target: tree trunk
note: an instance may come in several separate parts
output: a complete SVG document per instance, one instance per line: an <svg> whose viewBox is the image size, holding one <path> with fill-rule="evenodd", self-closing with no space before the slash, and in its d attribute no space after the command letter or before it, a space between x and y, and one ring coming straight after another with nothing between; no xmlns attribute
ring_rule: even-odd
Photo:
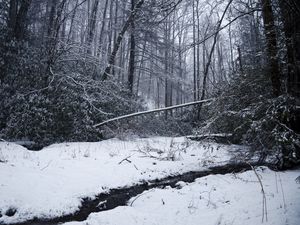
<svg viewBox="0 0 300 225"><path fill-rule="evenodd" d="M145 37L142 51L142 55L140 60L139 71L137 81L136 90L136 94L138 97L139 90L140 80L142 71L141 69L144 63L144 59L146 50L147 42ZM151 84L150 82L148 89L149 88L150 91ZM152 77L150 72L150 80L151 82L151 77ZM152 53L152 46L151 44L151 50L150 50ZM149 97L149 96L150 95L146 96Z"/></svg>
<svg viewBox="0 0 300 225"><path fill-rule="evenodd" d="M97 55L99 58L101 51L102 53L103 48L102 47L104 32L104 31L106 24L105 19L106 21L106 14L108 6L108 0L106 0L105 3L103 14L101 28L99 36L99 42L98 46Z"/></svg>
<svg viewBox="0 0 300 225"><path fill-rule="evenodd" d="M74 20L76 15L78 2L80 0L76 0L75 7L72 13L71 20L71 22L69 30L67 40L67 44L70 40L71 38L73 41L73 32L72 34L74 25Z"/></svg>
<svg viewBox="0 0 300 225"><path fill-rule="evenodd" d="M293 96L300 97L300 11L296 10L300 8L300 2L292 0L290 1L284 0L280 0L280 4L281 12L283 20L284 28L285 39L287 51L287 92Z"/></svg>
<svg viewBox="0 0 300 225"><path fill-rule="evenodd" d="M197 65L196 74L197 82L196 87L197 85L197 100L199 100L200 96L200 45L197 45L197 55L196 53ZM200 40L200 23L199 6L199 0L197 0L196 3L196 8L197 28L197 42L201 41ZM198 115L198 119L199 117L201 115Z"/></svg>
<svg viewBox="0 0 300 225"><path fill-rule="evenodd" d="M26 25L27 20L27 16L31 2L31 0L23 0L21 3L19 10L17 10L18 6L16 1L15 0L11 0L13 1L10 1L9 18L9 20L8 25L11 31L12 33L13 31L13 35L17 40L21 40L24 39L25 35Z"/></svg>
<svg viewBox="0 0 300 225"><path fill-rule="evenodd" d="M113 50L109 58L108 64L102 76L102 80L106 80L109 75L110 75L112 66L113 66L115 62L115 58L119 48L122 40L123 40L124 35L131 23L134 18L134 17L141 7L144 2L144 0L139 0L139 1L131 12L128 18L122 28L122 29L118 35L116 42L114 45Z"/></svg>
<svg viewBox="0 0 300 225"><path fill-rule="evenodd" d="M131 26L130 43L130 49L129 64L128 81L128 88L131 94L133 93L134 72L135 68L134 63L135 65L135 26L134 22L135 18L134 15L131 21ZM135 0L131 0L131 9L133 12L135 4Z"/></svg>
<svg viewBox="0 0 300 225"><path fill-rule="evenodd" d="M196 65L196 45L193 45L193 98L195 102L197 99L197 82ZM196 43L196 25L195 10L195 4L193 0L193 11L192 15L193 19L193 42Z"/></svg>
<svg viewBox="0 0 300 225"><path fill-rule="evenodd" d="M88 31L87 44L87 53L90 54L92 53L92 44L94 37L96 25L97 14L98 10L99 0L95 0L94 4L93 5L91 14L88 27Z"/></svg>
<svg viewBox="0 0 300 225"><path fill-rule="evenodd" d="M57 0L53 0L51 6L49 18L48 29L47 34L48 38L50 38L54 35L51 34L53 34L55 19L56 10L57 4Z"/></svg>
<svg viewBox="0 0 300 225"><path fill-rule="evenodd" d="M276 32L274 22L273 10L272 9L271 0L261 0L262 7L262 11L264 26L266 40L267 48L268 63L269 65L268 72L272 83L273 95L275 96L279 96L281 92L280 74L278 62L277 49L277 45Z"/></svg>
<svg viewBox="0 0 300 225"><path fill-rule="evenodd" d="M242 59L243 61L242 56L240 46L237 47L238 53L238 59L240 71L240 75L243 75L244 73Z"/></svg>
<svg viewBox="0 0 300 225"><path fill-rule="evenodd" d="M16 23L17 13L17 0L10 0L9 7L8 22L8 26L9 30L12 34L13 35L14 35L14 31Z"/></svg>

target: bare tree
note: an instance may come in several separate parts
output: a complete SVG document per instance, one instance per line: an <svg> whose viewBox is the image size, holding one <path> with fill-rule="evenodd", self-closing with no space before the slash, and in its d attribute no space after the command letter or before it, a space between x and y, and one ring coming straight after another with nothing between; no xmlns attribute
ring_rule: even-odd
<svg viewBox="0 0 300 225"><path fill-rule="evenodd" d="M207 58L207 62L204 69L203 78L202 91L200 100L201 100L205 99L206 93L207 80L209 69L211 63L212 57L215 47L217 43L217 40L218 36L222 23L227 11L228 10L230 6L233 1L234 0L229 0L229 1L226 6L220 19L218 22L216 29L215 35L214 36L213 43L211 49ZM200 107L199 110L200 112Z"/></svg>
<svg viewBox="0 0 300 225"><path fill-rule="evenodd" d="M115 58L120 46L122 40L125 33L132 22L132 21L144 2L144 0L139 0L134 7L126 21L122 28L122 29L118 35L116 42L113 47L113 49L111 55L110 55L107 67L106 67L102 76L102 80L106 80L108 76L109 76L111 72L111 68L114 66L115 62Z"/></svg>

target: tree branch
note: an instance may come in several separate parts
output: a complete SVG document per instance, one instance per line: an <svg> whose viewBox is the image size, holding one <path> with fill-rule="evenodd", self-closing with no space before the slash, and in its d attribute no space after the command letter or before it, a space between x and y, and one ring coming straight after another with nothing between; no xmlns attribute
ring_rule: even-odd
<svg viewBox="0 0 300 225"><path fill-rule="evenodd" d="M195 46L195 45L199 45L205 42L209 39L213 37L222 30L229 26L229 25L233 23L240 18L250 14L257 11L261 11L261 9L259 8L255 8L257 9L254 9L250 11L243 13L237 16L226 24L218 29L218 30L213 33L209 35L203 39L197 42L191 44L184 49L183 50L182 52L186 51Z"/></svg>

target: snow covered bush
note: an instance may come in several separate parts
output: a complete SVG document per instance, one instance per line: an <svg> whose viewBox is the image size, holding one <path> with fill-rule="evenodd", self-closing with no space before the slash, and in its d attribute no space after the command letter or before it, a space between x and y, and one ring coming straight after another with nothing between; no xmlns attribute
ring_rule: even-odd
<svg viewBox="0 0 300 225"><path fill-rule="evenodd" d="M263 110L259 107L257 103L263 103L266 99L271 98L271 89L270 84L262 75L262 70L261 73L252 74L248 76L242 75L237 76L228 84L224 87L222 92L214 95L218 99L211 104L203 109L204 119L203 124L196 130L198 134L215 133L221 133L234 134L231 141L234 143L241 143L243 139L243 135L248 130L252 120L254 120L257 114L263 113Z"/></svg>
<svg viewBox="0 0 300 225"><path fill-rule="evenodd" d="M54 82L51 87L41 93L34 93L27 95L15 94L8 103L9 107L9 111L7 119L7 126L2 131L5 138L14 139L28 139L34 141L42 145L55 142L70 141L89 141L102 139L100 130L93 127L93 125L108 118L108 116L124 114L131 112L134 102L129 98L120 97L120 93L123 89L113 89L116 90L105 94L105 89L110 89L110 84L106 83L94 82L89 85L86 80L79 78L67 78L63 77ZM73 79L79 84L73 84ZM80 86L85 84L85 87Z"/></svg>
<svg viewBox="0 0 300 225"><path fill-rule="evenodd" d="M277 98L273 98L270 83L264 75L263 71L260 73L253 73L236 77L226 88L219 99L206 108L208 116L201 126L196 130L197 134L220 133L232 134L230 141L237 144L245 144L251 146L251 154L257 155L262 162L267 161L276 165L281 168L285 167L289 167L300 163L300 137L297 133L297 121L299 118L299 110L296 109L296 99L288 95L283 95ZM223 99L222 96L228 96Z"/></svg>
<svg viewBox="0 0 300 225"><path fill-rule="evenodd" d="M93 127L93 125L111 117L129 113L138 108L139 104L135 97L130 95L126 87L113 79L102 81L93 78L95 69L90 62L68 62L60 61L60 57L50 65L48 59L45 49L29 47L27 41L4 40L1 44L0 62L1 79L0 86L0 137L7 140L27 140L34 141L40 147L54 142L73 141L87 141L98 140L102 138L101 130ZM67 52L62 52L60 56L62 60L76 53L74 50Z"/></svg>
<svg viewBox="0 0 300 225"><path fill-rule="evenodd" d="M285 95L278 98L267 100L261 107L263 107L265 113L260 115L260 117L256 120L252 121L250 127L247 131L243 141L247 144L251 145L253 150L260 153L261 160L265 160L269 156L273 156L275 161L280 168L286 168L298 164L300 161L300 136L292 128L292 124L295 122L297 113L294 103L295 99Z"/></svg>

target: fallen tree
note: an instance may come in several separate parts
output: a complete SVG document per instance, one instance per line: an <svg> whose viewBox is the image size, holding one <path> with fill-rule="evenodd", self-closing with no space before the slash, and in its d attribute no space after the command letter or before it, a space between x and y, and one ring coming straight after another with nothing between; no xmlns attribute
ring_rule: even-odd
<svg viewBox="0 0 300 225"><path fill-rule="evenodd" d="M150 110L139 112L134 113L117 117L113 118L107 120L97 124L93 126L94 128L105 125L106 124L111 122L120 120L124 119L138 116L148 114L153 113L170 110L181 108L189 106L201 104L211 102L216 99L215 98L211 98L209 99L201 100L193 102L186 103L172 106L162 108Z"/></svg>

